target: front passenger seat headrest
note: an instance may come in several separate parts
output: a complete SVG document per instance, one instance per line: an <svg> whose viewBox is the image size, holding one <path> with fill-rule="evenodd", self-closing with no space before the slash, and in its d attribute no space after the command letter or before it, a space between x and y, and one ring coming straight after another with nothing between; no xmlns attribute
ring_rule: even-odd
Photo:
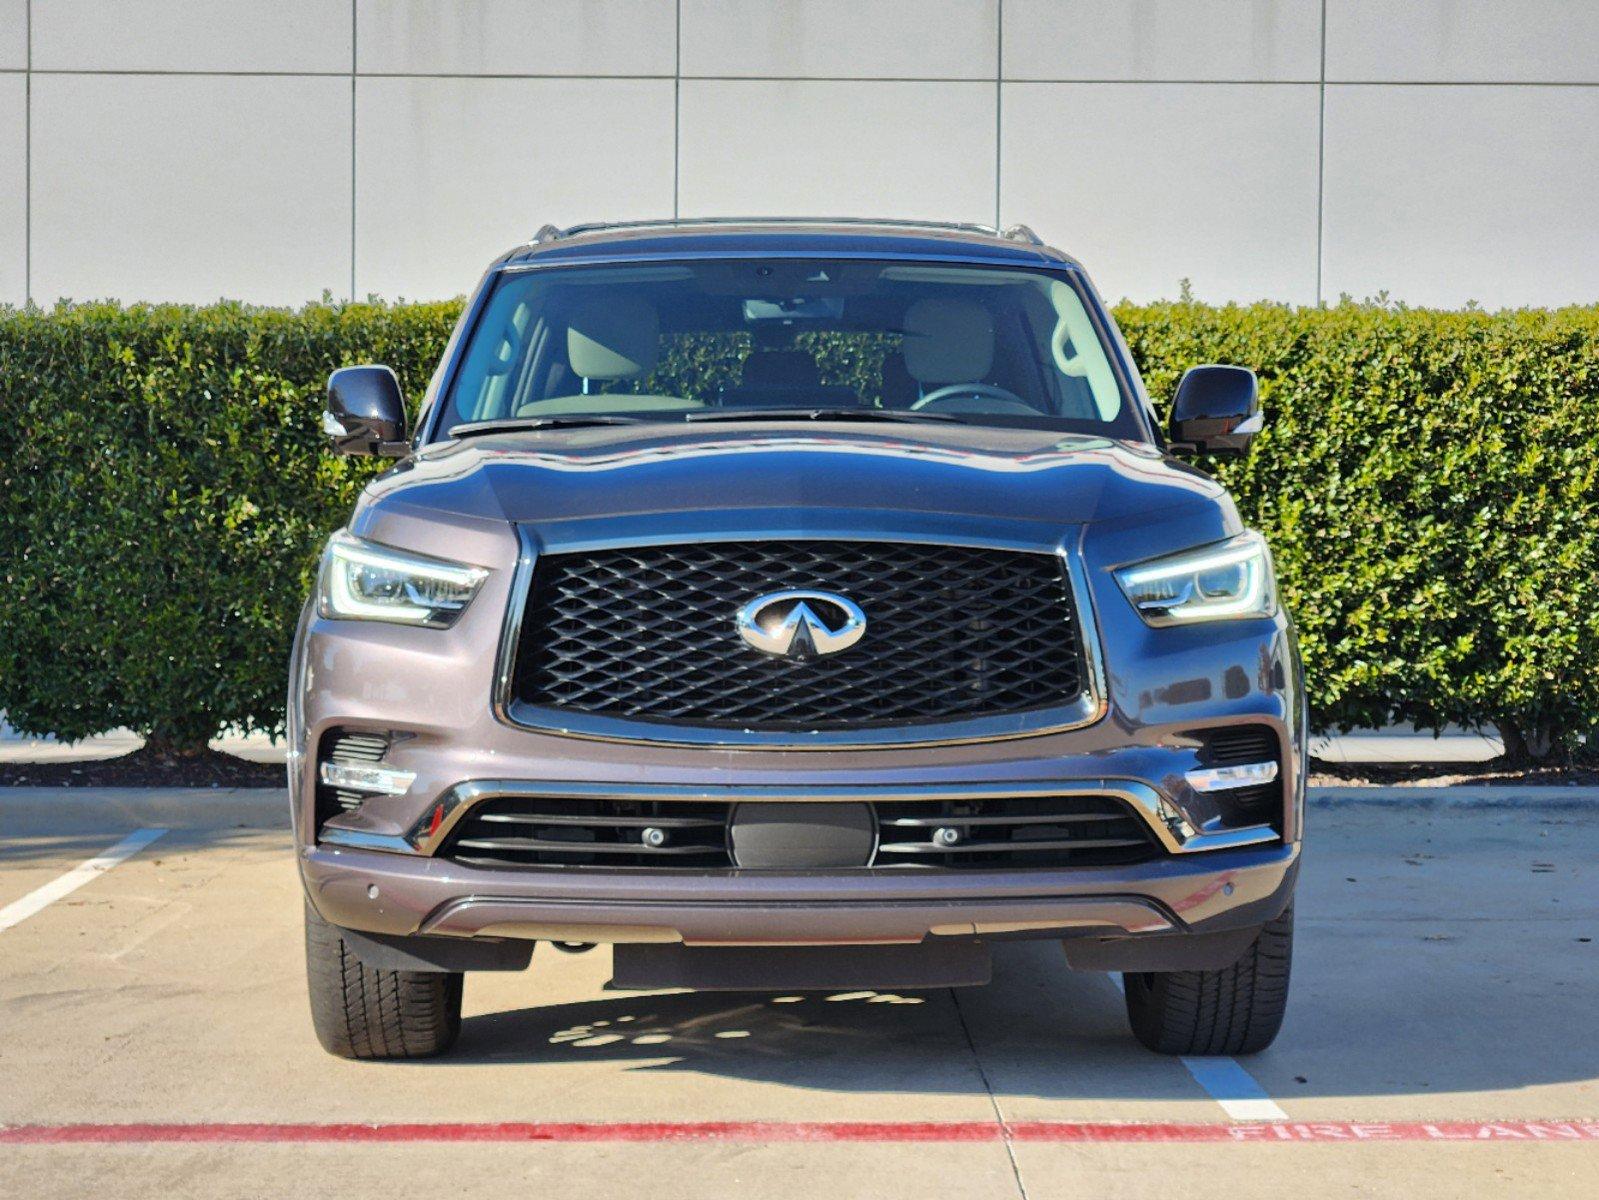
<svg viewBox="0 0 1599 1200"><path fill-rule="evenodd" d="M974 302L950 299L922 299L910 305L905 313L902 353L907 371L921 385L977 382L987 376L993 361L995 338L992 319L987 309Z"/></svg>
<svg viewBox="0 0 1599 1200"><path fill-rule="evenodd" d="M575 375L591 379L622 379L648 374L656 364L659 353L659 316L653 305L638 296L618 296L613 293L578 304L568 319L567 344L568 361Z"/></svg>

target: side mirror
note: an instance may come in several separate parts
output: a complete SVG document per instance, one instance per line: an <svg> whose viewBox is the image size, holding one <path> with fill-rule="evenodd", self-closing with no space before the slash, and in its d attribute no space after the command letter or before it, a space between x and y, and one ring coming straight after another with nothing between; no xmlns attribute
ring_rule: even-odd
<svg viewBox="0 0 1599 1200"><path fill-rule="evenodd" d="M1225 365L1204 365L1189 368L1178 385L1169 425L1169 439L1172 451L1232 457L1243 453L1254 435L1263 428L1263 418L1258 405L1258 385L1254 372L1248 368Z"/></svg>
<svg viewBox="0 0 1599 1200"><path fill-rule="evenodd" d="M343 368L333 371L329 378L326 410L323 415L323 430L333 441L335 450L340 454L403 457L410 452L405 433L405 408L398 381L392 370L386 366L369 365Z"/></svg>

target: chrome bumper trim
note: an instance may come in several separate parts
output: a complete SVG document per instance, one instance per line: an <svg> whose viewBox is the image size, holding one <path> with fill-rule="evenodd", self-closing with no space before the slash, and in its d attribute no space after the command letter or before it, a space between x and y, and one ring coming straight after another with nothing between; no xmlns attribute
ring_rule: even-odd
<svg viewBox="0 0 1599 1200"><path fill-rule="evenodd" d="M473 780L449 787L416 827L404 836L382 835L325 825L318 840L325 845L417 855L435 855L457 823L475 806L487 800L509 797L673 801L880 802L1058 796L1112 796L1129 803L1168 853L1184 854L1257 845L1281 840L1279 833L1268 825L1226 830L1197 830L1162 794L1147 784L1123 778L1065 781L1035 781L993 785L948 784L835 788L795 786L709 786L507 780Z"/></svg>
<svg viewBox="0 0 1599 1200"><path fill-rule="evenodd" d="M1194 769L1187 772L1185 778L1191 788L1198 793L1213 793L1267 784L1276 780L1280 772L1277 761L1262 762L1213 768Z"/></svg>
<svg viewBox="0 0 1599 1200"><path fill-rule="evenodd" d="M334 788L376 795L403 795L410 789L416 778L416 772L399 770L375 764L357 764L325 761L320 764L318 775L319 782Z"/></svg>

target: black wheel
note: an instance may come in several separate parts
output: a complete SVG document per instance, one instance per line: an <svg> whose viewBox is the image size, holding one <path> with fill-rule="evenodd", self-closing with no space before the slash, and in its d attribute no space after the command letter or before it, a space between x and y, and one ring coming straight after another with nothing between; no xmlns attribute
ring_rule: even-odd
<svg viewBox="0 0 1599 1200"><path fill-rule="evenodd" d="M463 980L462 973L382 970L369 967L352 953L337 927L325 922L308 903L305 910L307 969L313 1025L321 1045L332 1054L351 1059L405 1059L429 1057L445 1052L456 1040L460 1027Z"/></svg>
<svg viewBox="0 0 1599 1200"><path fill-rule="evenodd" d="M1270 1045L1282 1025L1288 994L1293 933L1293 907L1291 903L1280 916L1265 925L1257 938L1235 964L1219 970L1124 974L1126 1006L1134 1035L1152 1052L1177 1055L1231 1055L1256 1053Z"/></svg>

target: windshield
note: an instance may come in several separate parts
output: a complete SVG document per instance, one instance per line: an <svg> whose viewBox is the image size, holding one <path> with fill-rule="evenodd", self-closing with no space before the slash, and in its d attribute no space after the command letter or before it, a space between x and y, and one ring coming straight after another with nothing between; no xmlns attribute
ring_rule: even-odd
<svg viewBox="0 0 1599 1200"><path fill-rule="evenodd" d="M561 268L506 273L499 279L475 326L437 428L446 434L456 426L503 421L736 419L742 413L819 410L862 418L935 419L1048 428L1134 439L1146 438L1095 328L1084 295L1066 273L917 263L783 258Z"/></svg>

